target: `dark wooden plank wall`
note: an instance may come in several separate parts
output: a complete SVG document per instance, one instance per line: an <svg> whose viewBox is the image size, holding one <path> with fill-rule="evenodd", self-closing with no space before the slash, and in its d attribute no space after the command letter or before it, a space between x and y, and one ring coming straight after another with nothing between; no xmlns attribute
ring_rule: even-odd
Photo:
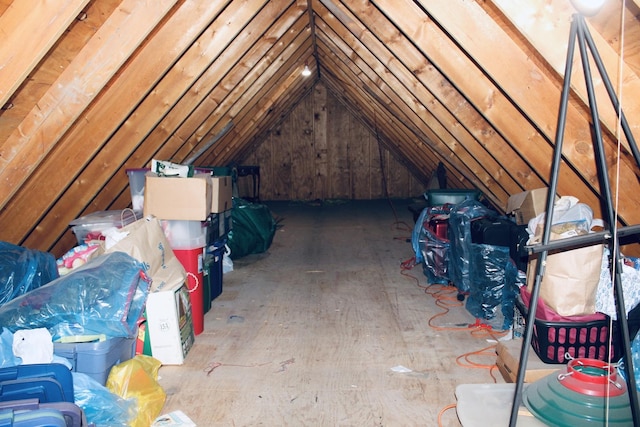
<svg viewBox="0 0 640 427"><path fill-rule="evenodd" d="M323 84L319 83L292 110L288 117L268 133L263 142L257 144L255 150L240 163L260 166L261 180L260 198L264 200L377 199L388 196L394 198L420 197L425 190L427 183L421 182L386 149L380 150L375 133L358 120ZM238 187L241 196L251 196L251 183L248 177L238 179ZM380 173L384 167L384 176Z"/></svg>

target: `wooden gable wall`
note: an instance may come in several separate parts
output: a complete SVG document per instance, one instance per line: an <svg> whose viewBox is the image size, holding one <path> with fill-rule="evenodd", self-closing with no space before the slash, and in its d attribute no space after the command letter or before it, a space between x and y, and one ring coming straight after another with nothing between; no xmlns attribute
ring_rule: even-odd
<svg viewBox="0 0 640 427"><path fill-rule="evenodd" d="M316 200L335 199L358 200L364 199L421 197L431 179L424 173L414 175L405 164L379 142L375 130L365 126L322 82L318 82L309 93L291 111L282 122L270 129L263 142L253 146L252 152L239 163L259 166L261 181L260 198L264 200ZM251 178L239 179L241 195L252 195L253 183Z"/></svg>

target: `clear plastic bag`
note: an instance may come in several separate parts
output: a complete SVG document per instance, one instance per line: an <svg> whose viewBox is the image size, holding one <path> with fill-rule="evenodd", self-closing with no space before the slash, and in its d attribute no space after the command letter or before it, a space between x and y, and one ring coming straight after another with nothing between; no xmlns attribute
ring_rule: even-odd
<svg viewBox="0 0 640 427"><path fill-rule="evenodd" d="M225 249L223 255L223 274L225 274L233 271L233 261L231 258L231 251L228 245L225 244Z"/></svg>

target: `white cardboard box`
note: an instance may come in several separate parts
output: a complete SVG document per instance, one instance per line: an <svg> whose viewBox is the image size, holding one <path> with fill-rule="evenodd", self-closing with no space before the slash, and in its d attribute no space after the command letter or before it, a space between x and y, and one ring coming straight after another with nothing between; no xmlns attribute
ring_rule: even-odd
<svg viewBox="0 0 640 427"><path fill-rule="evenodd" d="M182 365L186 356L195 341L190 300L186 283L182 283L178 286L169 287L149 293L146 306L147 324L152 356L165 365Z"/></svg>

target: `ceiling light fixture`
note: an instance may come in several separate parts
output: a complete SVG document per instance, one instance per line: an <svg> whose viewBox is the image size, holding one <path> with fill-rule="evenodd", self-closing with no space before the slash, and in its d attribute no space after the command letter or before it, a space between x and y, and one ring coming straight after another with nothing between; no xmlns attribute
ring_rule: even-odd
<svg viewBox="0 0 640 427"><path fill-rule="evenodd" d="M301 73L303 77L304 76L307 77L311 75L311 71L308 66L309 65L305 64L304 68Z"/></svg>
<svg viewBox="0 0 640 427"><path fill-rule="evenodd" d="M607 0L570 0L571 3L576 10L585 16L592 16L598 13L606 1Z"/></svg>

